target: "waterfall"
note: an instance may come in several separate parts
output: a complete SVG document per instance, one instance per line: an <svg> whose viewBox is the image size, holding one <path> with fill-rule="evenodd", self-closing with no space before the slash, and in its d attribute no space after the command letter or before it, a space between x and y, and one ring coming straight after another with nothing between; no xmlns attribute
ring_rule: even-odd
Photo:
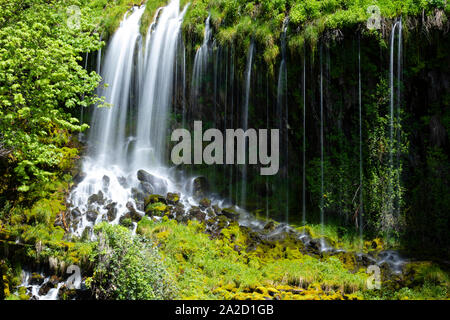
<svg viewBox="0 0 450 320"><path fill-rule="evenodd" d="M254 45L253 39L250 44L247 61L247 65L245 75L245 92L243 110L243 120L242 124L244 132L248 129L248 112L250 92L251 82L251 74L253 57ZM245 207L246 203L247 189L247 162L246 160L244 166L243 164L242 175L241 200L241 206ZM247 140L243 146L246 148ZM242 152L245 154L245 148Z"/></svg>
<svg viewBox="0 0 450 320"><path fill-rule="evenodd" d="M186 128L186 111L187 113L186 106L186 48L183 42L183 63L182 70L183 74L182 78L183 88L183 106L182 123L182 127L185 128Z"/></svg>
<svg viewBox="0 0 450 320"><path fill-rule="evenodd" d="M303 184L302 193L302 224L305 225L306 223L306 51L305 49L303 60L303 159L302 186Z"/></svg>
<svg viewBox="0 0 450 320"><path fill-rule="evenodd" d="M401 62L402 40L402 22L401 17L394 25L391 32L390 41L390 104L389 140L390 144L389 159L390 172L389 185L389 197L388 206L389 214L393 217L395 210L398 217L400 209L398 194L400 186L400 177L398 171L400 163L400 152L399 148L400 140L400 129L397 129L397 137L394 139L395 124L399 125L400 117L401 89ZM395 62L395 42L396 30L398 43L397 52L397 97L395 97L395 76L394 72ZM394 164L394 154L396 148L397 161ZM395 187L393 184L393 180L395 180ZM388 230L391 228L388 225ZM397 200L397 206L395 203Z"/></svg>
<svg viewBox="0 0 450 320"><path fill-rule="evenodd" d="M363 245L363 209L364 211L363 202L363 166L362 143L362 97L361 90L362 92L361 77L361 57L360 36L358 39L358 90L359 112L359 173L360 177L359 194L360 198L359 209L359 224L360 240L361 248Z"/></svg>
<svg viewBox="0 0 450 320"><path fill-rule="evenodd" d="M279 121L279 129L282 136L281 141L283 141L284 146L282 149L284 161L283 180L285 191L285 222L288 223L289 217L289 195L288 172L288 119L287 89L287 78L286 55L286 35L288 23L288 19L286 18L283 23L283 29L281 37L281 45L282 59L280 65L277 87L277 114Z"/></svg>
<svg viewBox="0 0 450 320"><path fill-rule="evenodd" d="M142 43L139 32L140 20L145 7L135 7L124 15L124 19L108 45L101 69L104 84L99 89L99 96L104 96L111 107L95 108L89 138L89 151L83 162L83 179L72 192L69 198L75 223L70 227L73 233L80 236L87 227L91 227L102 220L119 223L121 217L128 212L138 212L144 209L137 199L143 186L135 172L144 168L154 179L153 192L181 191L179 187L173 183L164 164L167 134L166 130L168 114L172 104L174 68L178 36L187 5L181 13L179 7L179 0L172 0L161 12L156 23L147 39L145 55L140 55ZM140 96L136 98L132 87L137 87ZM131 123L132 119L137 123L134 127Z"/></svg>
<svg viewBox="0 0 450 320"><path fill-rule="evenodd" d="M210 25L210 17L209 15L205 22L205 27L203 43L202 44L197 51L195 56L194 63L192 79L191 97L193 104L194 108L197 107L198 101L198 97L202 92L202 81L203 77L207 71L208 63L208 59L210 51L209 44L211 40L212 33Z"/></svg>
<svg viewBox="0 0 450 320"><path fill-rule="evenodd" d="M100 193L118 204L119 210L124 210L127 202L131 195L129 191L124 188L119 181L119 177L126 176L126 160L128 141L128 137L126 133L126 121L130 98L130 85L133 74L133 61L137 40L139 36L139 27L140 19L144 11L144 7L139 8L135 7L125 15L124 19L108 45L101 70L103 79L102 84L99 89L98 96L105 96L107 102L111 104L111 107L95 108L92 120L88 143L89 149L89 155L83 162L83 171L86 177L75 189L72 193L69 200L73 206L84 214L81 218L77 226L73 226L74 232L80 236L85 227L100 220L100 216L95 217L95 209L89 205L91 194ZM108 86L104 86L106 82Z"/></svg>
<svg viewBox="0 0 450 320"><path fill-rule="evenodd" d="M144 53L144 61L147 63L150 51L151 36L154 30L159 17L161 12L164 8L165 7L161 7L159 8L158 8L154 16L154 19L151 24L150 24L146 34L146 39ZM146 72L147 68L147 65L144 65L144 69Z"/></svg>
<svg viewBox="0 0 450 320"><path fill-rule="evenodd" d="M125 128L127 111L129 102L130 87L133 68L133 61L136 43L139 36L139 21L144 11L144 7L140 8L134 8L131 14L123 20L120 27L113 36L106 52L102 75L104 82L108 84L108 87L100 87L98 95L105 96L107 102L111 104L112 108L96 108L94 111L89 140L89 145L95 147L95 160L99 165L106 166L112 164L122 165L124 160L122 156L125 152L126 140Z"/></svg>
<svg viewBox="0 0 450 320"><path fill-rule="evenodd" d="M234 82L235 78L234 69L235 65L234 60L235 59L234 54L234 48L232 45L231 49L230 64L230 90L231 94L230 107L230 128L234 128L234 107L235 87ZM234 165L229 165L229 171L230 169L229 177L230 185L229 198L232 199L234 194L233 190Z"/></svg>
<svg viewBox="0 0 450 320"><path fill-rule="evenodd" d="M98 52L97 53L96 70L97 74L101 75L101 69L102 53L102 48L99 48ZM101 41L101 36L100 39Z"/></svg>
<svg viewBox="0 0 450 320"><path fill-rule="evenodd" d="M324 130L323 105L323 66L322 47L322 43L320 46L320 141L321 173L321 183L320 206L320 215L321 229L321 233L324 234L324 135L323 128ZM322 249L324 246L324 242L321 238L321 243Z"/></svg>
<svg viewBox="0 0 450 320"><path fill-rule="evenodd" d="M396 115L397 113L397 124L399 127L397 130L397 162L396 164L398 169L400 166L400 144L401 140L400 131L400 125L401 117L400 119L401 97L401 90L402 68L402 20L401 16L399 20L398 39L397 65L397 110ZM400 189L399 191L400 185L400 173L398 172L396 177L397 179L397 186L396 184L397 190L397 217L399 217L400 211L399 195Z"/></svg>
<svg viewBox="0 0 450 320"><path fill-rule="evenodd" d="M182 12L179 11L179 0L172 0L159 17L149 45L148 56L144 64L147 68L145 76L143 80L143 93L141 97L137 115L137 121L135 151L133 157L133 164L134 168L148 167L149 161L151 161L152 165L162 166L166 158L167 119L172 99L175 54L176 54L178 34L180 30L182 19L187 8Z"/></svg>
<svg viewBox="0 0 450 320"><path fill-rule="evenodd" d="M87 70L88 70L88 66L89 52L86 52L85 61L84 69ZM80 124L83 124L84 120L84 107L79 108L81 109L80 120ZM80 136L82 136L81 134Z"/></svg>
<svg viewBox="0 0 450 320"><path fill-rule="evenodd" d="M269 116L270 112L269 105L270 107L269 98L269 76L267 73L266 78L266 128L269 128ZM265 197L266 216L266 220L270 219L269 218L269 178L267 175L265 178L265 188L266 192Z"/></svg>

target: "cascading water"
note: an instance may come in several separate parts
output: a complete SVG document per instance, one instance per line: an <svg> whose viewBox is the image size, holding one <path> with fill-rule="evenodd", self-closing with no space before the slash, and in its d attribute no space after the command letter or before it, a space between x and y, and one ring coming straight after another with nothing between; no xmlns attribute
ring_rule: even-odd
<svg viewBox="0 0 450 320"><path fill-rule="evenodd" d="M361 69L361 55L360 38L358 38L358 92L359 114L359 171L360 179L359 194L360 198L359 209L359 222L360 242L361 248L363 245L363 209L364 211L363 202L363 166L362 143L362 100Z"/></svg>
<svg viewBox="0 0 450 320"><path fill-rule="evenodd" d="M89 153L83 163L84 180L74 189L68 201L72 204L72 215L75 221L71 228L74 234L81 235L87 226L91 227L103 219L117 224L125 213L142 214L143 206L135 200L142 197L139 189L152 193L163 193L169 191L180 191L182 187L173 183L169 176L168 168L164 167L167 117L171 105L175 55L178 35L186 8L180 13L178 0L173 0L163 9L153 30L152 34L148 36L149 41L144 61L137 62L137 68L145 68L133 74L136 52L141 37L139 33L140 19L144 11L144 7L136 7L126 14L120 27L112 38L103 61L102 74L104 81L110 86L100 89L100 95L106 96L106 101L112 104L112 108L96 108L94 112L89 140ZM141 96L130 103L130 83L137 81ZM132 117L133 113L137 113L136 133L132 131L132 126L127 126L127 121Z"/></svg>
<svg viewBox="0 0 450 320"><path fill-rule="evenodd" d="M277 89L277 110L279 121L278 126L282 136L281 141L283 141L282 151L284 160L283 180L285 191L285 222L288 223L289 217L289 196L288 173L289 166L288 155L288 115L287 92L287 77L286 54L286 35L288 23L288 19L286 18L283 23L283 31L281 37L281 45L282 59L280 65Z"/></svg>
<svg viewBox="0 0 450 320"><path fill-rule="evenodd" d="M122 156L126 153L127 143L126 124L128 107L129 107L131 85L133 74L133 62L137 40L140 36L139 31L139 25L140 19L144 11L144 7L139 8L134 8L131 14L126 17L118 30L114 35L106 52L102 76L108 87L101 87L99 91L99 96L105 96L107 102L112 104L112 108L95 108L89 138L89 145L91 153L96 165L104 167L113 164L121 166L125 165L126 159Z"/></svg>
<svg viewBox="0 0 450 320"><path fill-rule="evenodd" d="M204 37L201 47L197 50L194 61L194 66L192 78L192 83L191 96L192 100L194 106L197 106L197 97L201 94L202 82L203 77L207 71L208 63L208 59L210 51L210 43L212 34L210 24L210 17L209 15L205 22L205 26Z"/></svg>
<svg viewBox="0 0 450 320"><path fill-rule="evenodd" d="M102 75L104 80L110 86L99 88L99 96L105 96L107 102L112 103L112 108L95 108L89 136L89 156L84 160L82 169L86 177L76 188L72 193L69 200L76 211L74 215L80 221L71 228L76 234L80 235L86 227L94 224L102 219L98 207L94 207L93 201L104 205L104 195L118 206L114 210L125 210L126 203L131 196L130 191L125 188L118 177L126 177L126 159L128 143L128 136L126 132L126 124L133 65L133 61L136 44L139 34L139 21L144 11L144 7L139 8L135 7L131 12L126 14L119 28L112 38L105 55ZM110 220L117 221L118 217L114 217L110 214ZM91 197L94 193L98 197Z"/></svg>
<svg viewBox="0 0 450 320"><path fill-rule="evenodd" d="M183 43L183 51L182 49L183 57L182 59L183 63L182 70L183 74L182 78L183 90L183 102L182 127L185 128L187 123L186 124L187 119L186 114L186 70L186 48Z"/></svg>
<svg viewBox="0 0 450 320"><path fill-rule="evenodd" d="M81 235L86 228L102 220L118 223L125 213L133 212L141 215L143 208L139 206L136 197L140 188L146 188L147 179L152 180L151 193L180 192L183 200L190 203L193 190L194 179L189 179L186 189L180 185L165 165L165 143L167 136L166 127L172 101L177 47L180 43L179 31L186 8L180 13L178 1L172 0L168 6L158 10L144 45L138 28L145 7L136 7L124 17L120 27L111 40L101 69L101 50L98 54L98 73L102 72L104 80L110 86L99 89L99 94L106 96L106 101L112 104L112 108L97 108L94 112L89 139L89 152L83 163L84 180L74 189L69 199L72 204L72 215L77 225L70 226L74 234ZM285 28L282 43L282 61L279 74L277 104L284 115L280 128L285 131L286 155L286 173L288 168L288 122L288 110L285 101L287 93L287 71L285 57ZM397 122L400 116L401 38L401 20L394 26L391 44L391 146L393 142L394 92L394 31L398 27L397 94ZM320 51L320 129L321 179L320 214L322 233L324 229L324 114L322 45ZM303 221L306 224L306 54L303 63ZM362 108L361 85L361 55L359 50L358 58L360 176L360 209L359 222L361 238L363 221L362 174ZM245 87L243 121L243 129L247 131L249 122L248 115L254 47L253 40L250 45L245 76ZM46 277L41 285L31 285L30 274L26 272L23 284L35 297L42 299L57 299L60 288L64 285L61 281L44 294L39 294L40 288L51 279ZM261 236L267 239L277 239L288 234L302 240L306 245L315 240L284 224L278 224L271 232L264 231ZM197 51L195 71L201 75L206 67L211 34L208 17L206 24L204 45ZM404 261L394 252L382 252L377 259L366 256L378 264L387 263L396 272L400 272ZM230 74L228 78L228 59L225 69L225 100L228 100L228 80L231 88L231 128L234 120L234 54L232 52ZM238 222L257 231L264 230L265 224L244 212L237 210L244 217ZM214 69L214 109L218 101L219 53L218 49ZM243 167L241 204L245 204L247 187L247 166ZM183 46L183 96L185 91L185 50ZM269 91L267 82L267 113L266 123L269 128ZM342 251L327 247L324 239L320 239L322 250ZM136 117L137 121L136 130L130 123ZM132 94L135 86L139 94L137 98ZM269 212L268 196L266 198L266 211ZM228 126L225 109L224 127ZM183 120L186 111L183 102ZM397 148L397 162L399 162L399 152ZM289 206L285 215L287 222Z"/></svg>
<svg viewBox="0 0 450 320"><path fill-rule="evenodd" d="M245 75L245 92L243 110L243 117L242 128L245 132L248 128L248 111L250 94L251 80L251 75L253 60L254 43L252 39L250 45L248 54L247 65ZM247 161L243 166L242 173L241 196L241 206L245 207L247 194ZM245 154L245 150L241 151Z"/></svg>
<svg viewBox="0 0 450 320"><path fill-rule="evenodd" d="M303 60L303 159L302 186L303 184L302 193L302 224L305 225L306 223L306 52L305 50Z"/></svg>
<svg viewBox="0 0 450 320"><path fill-rule="evenodd" d="M269 77L267 74L266 79L266 128L269 128L269 123L270 125L269 118L270 111L269 94ZM265 200L266 218L268 221L269 217L269 195L268 197L269 189L269 178L267 175L265 178L265 185L266 195Z"/></svg>
<svg viewBox="0 0 450 320"><path fill-rule="evenodd" d="M400 177L398 172L400 152L399 148L400 136L400 130L397 128L397 137L394 139L395 125L399 125L400 118L401 88L400 90L401 80L401 60L402 38L402 21L401 17L394 25L391 32L390 41L390 112L389 135L390 148L389 155L390 176L389 181L389 194L388 209L391 216L394 217L394 210L398 216L400 208L400 204L398 202L398 188L400 188ZM395 97L395 77L394 73L395 59L395 44L396 30L398 43L397 52L397 97ZM397 152L397 162L394 164L394 153ZM388 226L388 231L390 231L391 226Z"/></svg>
<svg viewBox="0 0 450 320"><path fill-rule="evenodd" d="M323 101L323 74L322 47L321 43L320 50L320 142L321 176L321 183L320 206L320 217L321 229L322 235L324 232L324 134L323 130L324 130ZM321 247L323 248L326 246L322 238L321 241Z"/></svg>
<svg viewBox="0 0 450 320"><path fill-rule="evenodd" d="M151 36L148 52L148 57L144 64L146 67L143 85L143 93L141 97L137 115L137 119L136 140L133 155L133 166L135 169L142 168L148 168L149 162L154 169L155 166L162 167L166 158L166 151L167 121L172 95L173 87L174 65L178 35L187 6L181 13L179 9L179 0L173 0L163 10L159 18L154 31Z"/></svg>
<svg viewBox="0 0 450 320"><path fill-rule="evenodd" d="M234 128L234 114L235 116L234 107L235 87L234 82L235 78L234 67L235 66L234 61L235 57L234 56L234 47L231 48L230 65L230 92L231 96L230 103L230 128ZM229 165L229 181L231 182L233 181L234 173L234 167L233 165ZM229 189L229 198L232 199L234 194L233 191L233 183L231 183Z"/></svg>
<svg viewBox="0 0 450 320"><path fill-rule="evenodd" d="M396 111L397 119L397 123L400 127L401 117L400 119L401 99L401 91L402 69L402 27L403 29L401 16L399 20L398 41L397 64L397 113ZM396 165L398 169L400 166L400 138L401 140L400 133L400 128L397 131L397 151L396 155L397 157L397 161ZM397 218L400 214L400 207L399 198L398 194L396 198L397 200ZM397 186L397 192L399 192L398 188L400 188L400 175L398 172L396 178Z"/></svg>
<svg viewBox="0 0 450 320"><path fill-rule="evenodd" d="M154 16L154 19L150 25L147 31L146 38L144 53L144 61L147 63L150 52L150 50L151 36L155 28L156 24L161 12L164 8L165 7L162 7L158 8ZM147 68L146 64L145 66L144 64L144 70L148 69Z"/></svg>

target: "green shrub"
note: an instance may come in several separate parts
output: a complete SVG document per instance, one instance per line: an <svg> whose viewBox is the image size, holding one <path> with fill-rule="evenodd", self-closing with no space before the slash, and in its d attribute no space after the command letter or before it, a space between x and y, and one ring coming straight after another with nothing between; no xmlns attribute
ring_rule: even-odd
<svg viewBox="0 0 450 320"><path fill-rule="evenodd" d="M98 240L93 250L90 258L95 266L93 275L89 284L92 289L94 294L97 299L106 299L147 300L172 299L175 293L175 288L162 260L159 255L157 249L153 247L151 243L138 236L133 236L130 231L123 227L110 225L105 222L96 226L94 230Z"/></svg>

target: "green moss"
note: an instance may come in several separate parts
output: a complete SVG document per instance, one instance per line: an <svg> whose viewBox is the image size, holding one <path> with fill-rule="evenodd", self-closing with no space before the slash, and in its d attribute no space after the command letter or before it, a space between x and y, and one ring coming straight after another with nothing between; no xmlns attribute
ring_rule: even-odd
<svg viewBox="0 0 450 320"><path fill-rule="evenodd" d="M158 9L159 8L164 6L167 4L167 0L158 0L154 1L147 1L146 4L145 10L142 16L141 20L140 33L146 37L147 36L147 32L150 25L155 18L155 15Z"/></svg>
<svg viewBox="0 0 450 320"><path fill-rule="evenodd" d="M103 39L109 38L119 26L122 20L125 13L134 6L138 6L143 4L145 2L142 0L117 0L113 2L106 0L95 0L89 2L90 14L97 16L98 29L102 31ZM155 1L150 1L149 0L150 4L155 3Z"/></svg>
<svg viewBox="0 0 450 320"><path fill-rule="evenodd" d="M214 299L225 299L252 298L262 298L273 295L277 292L275 285L287 285L292 290L317 282L324 284L327 296L333 290L341 290L342 294L353 292L363 288L366 277L365 273L352 274L337 258L329 258L323 261L309 256L302 255L298 249L299 244L291 240L271 245L257 245L256 249L248 251L249 244L253 243L251 234L247 229L240 227L235 223L222 230L218 238L212 240L204 231L204 226L196 221L191 221L186 225L178 224L174 221L170 220L160 223L154 223L143 219L142 226L138 226L138 230L147 237L156 240L160 250L172 273L176 276L177 284L180 289L179 298ZM283 298L293 298L288 295Z"/></svg>
<svg viewBox="0 0 450 320"><path fill-rule="evenodd" d="M147 214L149 214L159 216L163 216L168 209L167 205L163 203L159 202L155 202L157 203L149 203L145 208L146 215Z"/></svg>
<svg viewBox="0 0 450 320"><path fill-rule="evenodd" d="M332 30L358 26L366 23L370 16L367 8L375 3L371 0L351 0L339 1L333 0L321 1L317 0L297 1L247 1L243 2L234 0L219 1L205 0L192 1L183 23L183 34L188 42L193 43L194 48L200 44L203 38L204 24L207 17L211 14L211 21L216 31L216 37L222 45L227 44L242 45L242 41L254 38L257 44L261 46L265 53L265 61L269 66L276 61L279 52L274 48L279 40L284 19L288 16L289 20L288 39L291 50L300 50L306 40L314 50L319 39L326 30ZM375 2L380 9L381 16L386 19L392 19L400 15L406 16L417 16L423 14L434 14L435 9L448 10L448 5L446 6L439 1L386 1ZM381 34L377 31L370 31L376 36Z"/></svg>

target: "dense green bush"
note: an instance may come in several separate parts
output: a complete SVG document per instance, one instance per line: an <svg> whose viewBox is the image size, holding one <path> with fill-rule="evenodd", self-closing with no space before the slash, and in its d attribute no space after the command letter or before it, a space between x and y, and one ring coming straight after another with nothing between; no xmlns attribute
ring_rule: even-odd
<svg viewBox="0 0 450 320"><path fill-rule="evenodd" d="M106 223L95 226L95 232L98 238L98 241L92 252L91 259L95 265L95 270L90 285L96 298L101 299L124 299L128 300L141 299L147 300L152 299L169 299L174 297L175 291L175 287L157 250L151 243L138 236L133 236L128 229L121 226L113 226Z"/></svg>
<svg viewBox="0 0 450 320"><path fill-rule="evenodd" d="M82 126L68 111L76 107L86 107L94 102L95 98L91 95L99 83L100 77L94 73L89 73L80 65L81 53L96 50L101 45L98 34L92 32L94 27L90 15L83 11L80 17L80 28L74 30L67 22L70 17L66 12L65 1L40 1L36 0L27 2L3 1L0 16L0 126L3 147L11 151L10 161L14 169L19 190L24 192L37 187L43 182L48 182L56 171L66 169L66 163L77 156L77 150L69 147L70 134L86 129L87 125Z"/></svg>

